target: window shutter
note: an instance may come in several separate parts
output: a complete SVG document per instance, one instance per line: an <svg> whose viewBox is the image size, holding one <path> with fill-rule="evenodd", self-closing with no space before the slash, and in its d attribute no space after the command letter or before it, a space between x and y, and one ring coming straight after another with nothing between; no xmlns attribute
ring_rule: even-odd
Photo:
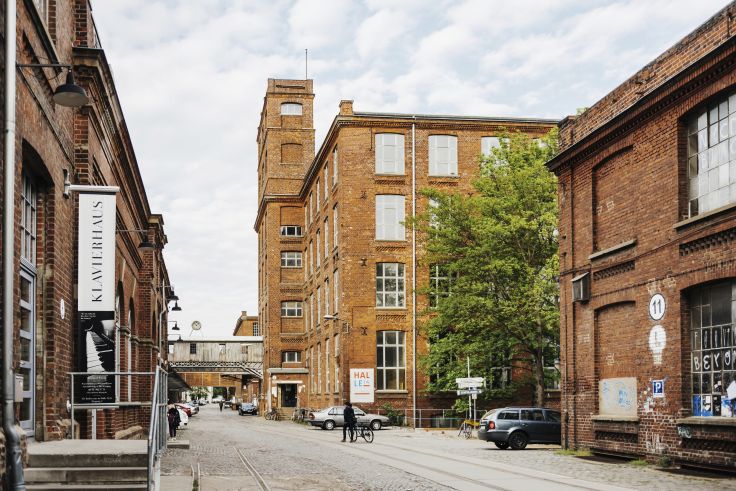
<svg viewBox="0 0 736 491"><path fill-rule="evenodd" d="M405 240L406 236L405 227L404 220L405 222L405 209L404 202L405 200L403 196L397 196L396 199L397 214L396 227L396 233L393 239L401 240Z"/></svg>
<svg viewBox="0 0 736 491"><path fill-rule="evenodd" d="M448 170L449 175L457 175L458 173L457 165L458 161L457 156L457 136L448 136Z"/></svg>
<svg viewBox="0 0 736 491"><path fill-rule="evenodd" d="M396 135L395 156L396 168L396 172L401 175L405 174L404 149L404 135Z"/></svg>
<svg viewBox="0 0 736 491"><path fill-rule="evenodd" d="M376 196L376 239L383 239L385 234L384 226L384 201L383 196Z"/></svg>
<svg viewBox="0 0 736 491"><path fill-rule="evenodd" d="M437 136L429 136L429 175L437 175Z"/></svg>
<svg viewBox="0 0 736 491"><path fill-rule="evenodd" d="M383 154L383 139L384 135L380 134L375 134L375 173L384 173Z"/></svg>

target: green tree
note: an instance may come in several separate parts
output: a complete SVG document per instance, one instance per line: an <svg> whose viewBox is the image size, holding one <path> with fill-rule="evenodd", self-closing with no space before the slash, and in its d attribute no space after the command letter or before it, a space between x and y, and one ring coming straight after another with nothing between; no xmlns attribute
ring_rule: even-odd
<svg viewBox="0 0 736 491"><path fill-rule="evenodd" d="M536 404L544 404L545 364L550 365L559 344L558 265L556 178L544 165L557 151L557 136L555 129L543 138L535 139L520 133L508 134L490 156L479 158L480 176L474 183L475 192L468 195L429 189L421 192L433 202L427 214L418 217L415 226L426 235L426 262L431 265L439 265L447 282L433 281L424 292L434 298L434 307L426 313L422 326L431 346L421 361L423 368L430 376L429 391L455 390L455 377L467 376L466 360L469 356L473 376L498 377L500 372L493 368L505 365L504 359L513 360L515 366L530 370L526 381L533 386ZM508 394L513 386L489 391L483 395L489 398Z"/></svg>
<svg viewBox="0 0 736 491"><path fill-rule="evenodd" d="M208 391L206 387L202 386L193 386L190 391L190 395L192 399L197 400L204 398L206 398L208 394Z"/></svg>

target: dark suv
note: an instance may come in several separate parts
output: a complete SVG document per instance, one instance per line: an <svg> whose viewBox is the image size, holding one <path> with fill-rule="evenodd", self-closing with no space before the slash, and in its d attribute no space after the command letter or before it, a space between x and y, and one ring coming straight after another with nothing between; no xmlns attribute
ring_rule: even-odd
<svg viewBox="0 0 736 491"><path fill-rule="evenodd" d="M560 412L546 408L524 407L507 407L492 410L483 415L478 433L478 438L485 441L492 442L500 449L511 448L517 450L524 449L528 443L560 444L561 436Z"/></svg>

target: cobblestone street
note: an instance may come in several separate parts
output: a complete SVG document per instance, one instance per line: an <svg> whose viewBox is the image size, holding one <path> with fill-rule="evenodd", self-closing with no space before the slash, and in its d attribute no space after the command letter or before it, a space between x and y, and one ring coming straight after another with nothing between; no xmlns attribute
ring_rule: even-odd
<svg viewBox="0 0 736 491"><path fill-rule="evenodd" d="M162 463L165 489L182 490L181 485L166 487L172 476L191 476L192 468L201 475L200 490L323 490L412 490L469 489L528 490L596 489L689 490L736 489L736 480L677 475L652 468L622 463L595 462L577 457L558 455L554 448L535 446L523 451L502 451L481 441L457 439L454 432L391 429L378 432L374 443L343 444L339 430L329 432L288 422L265 421L262 417L238 416L236 412L226 409L221 414L217 406L204 406L179 435L179 440L190 440L190 449L168 449ZM246 465L251 465L268 488L260 487Z"/></svg>

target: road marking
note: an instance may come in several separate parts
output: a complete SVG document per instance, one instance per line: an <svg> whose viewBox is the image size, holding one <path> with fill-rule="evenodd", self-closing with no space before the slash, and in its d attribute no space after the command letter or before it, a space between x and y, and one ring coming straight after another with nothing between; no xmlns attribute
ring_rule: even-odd
<svg viewBox="0 0 736 491"><path fill-rule="evenodd" d="M255 468L250 462L242 453L237 447L234 447L239 457L243 464L255 480L262 491L271 491L269 487Z"/></svg>

